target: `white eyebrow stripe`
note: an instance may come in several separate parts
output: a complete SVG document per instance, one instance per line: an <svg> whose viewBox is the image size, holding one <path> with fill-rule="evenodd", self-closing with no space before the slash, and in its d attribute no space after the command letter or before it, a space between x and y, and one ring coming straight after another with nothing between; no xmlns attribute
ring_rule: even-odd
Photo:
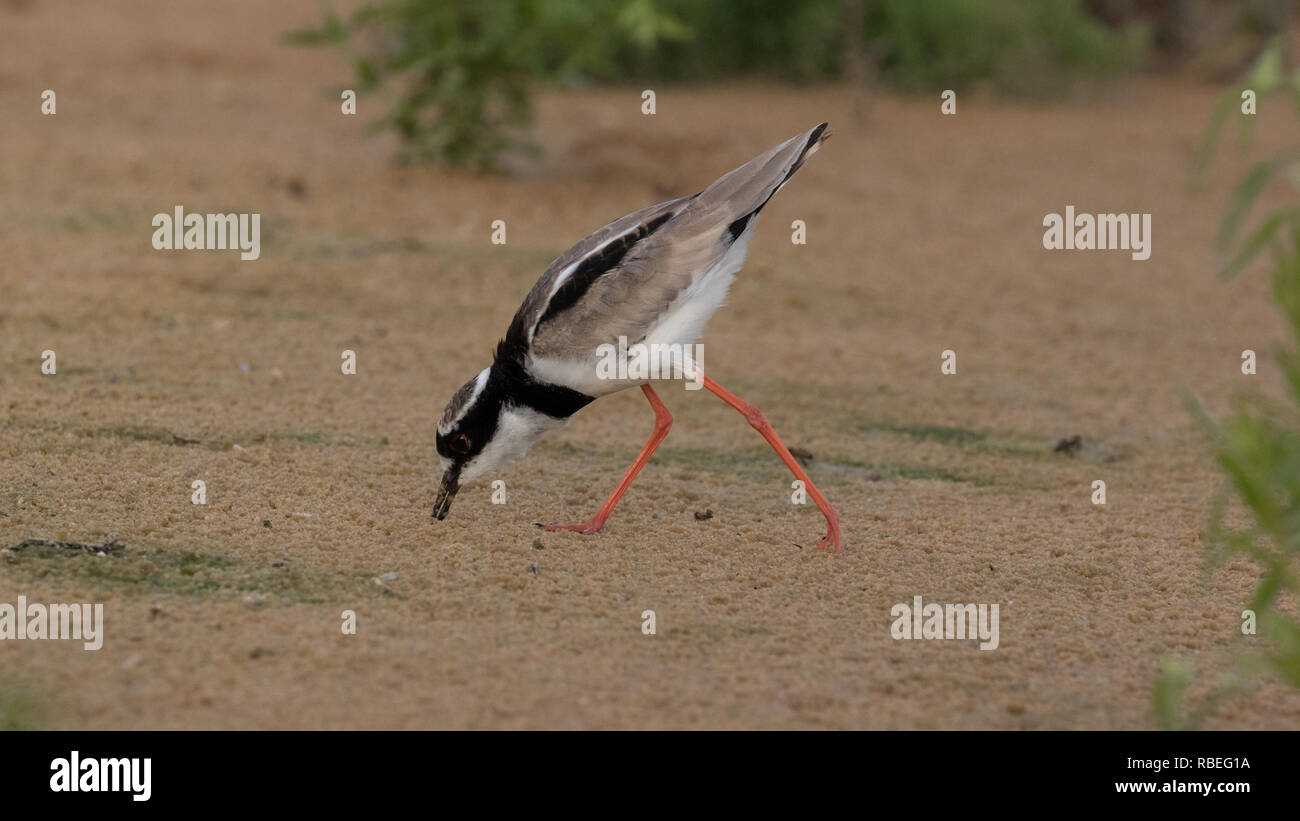
<svg viewBox="0 0 1300 821"><path fill-rule="evenodd" d="M443 435L450 431L465 415L473 406L486 386L491 370L490 366L481 371L477 376L472 394L462 407L457 415L444 427L441 423L438 427L438 432Z"/></svg>

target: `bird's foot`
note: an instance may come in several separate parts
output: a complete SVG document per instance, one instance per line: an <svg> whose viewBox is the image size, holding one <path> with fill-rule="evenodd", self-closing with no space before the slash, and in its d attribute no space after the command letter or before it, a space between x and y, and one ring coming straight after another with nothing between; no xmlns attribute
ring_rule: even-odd
<svg viewBox="0 0 1300 821"><path fill-rule="evenodd" d="M591 535L599 531L604 523L593 520L587 523L570 525L562 524L551 524L542 526L545 531L550 532L565 530L575 532L584 535Z"/></svg>
<svg viewBox="0 0 1300 821"><path fill-rule="evenodd" d="M841 551L842 540L838 522L838 515L832 507L826 515L828 527L828 533L818 544L817 549L822 550L833 545L833 552L837 553Z"/></svg>

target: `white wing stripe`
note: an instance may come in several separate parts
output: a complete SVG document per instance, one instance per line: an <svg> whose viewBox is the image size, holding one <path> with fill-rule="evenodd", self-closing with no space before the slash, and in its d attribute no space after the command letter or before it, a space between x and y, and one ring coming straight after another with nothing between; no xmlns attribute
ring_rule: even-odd
<svg viewBox="0 0 1300 821"><path fill-rule="evenodd" d="M627 230L619 234L612 236L588 252L565 268L557 277L547 297L546 303L538 313L538 317L545 316L547 309L559 290L575 270L591 257L600 253L611 243L637 231L643 226L639 224L634 224ZM530 344L536 331L536 323L528 331L528 340Z"/></svg>

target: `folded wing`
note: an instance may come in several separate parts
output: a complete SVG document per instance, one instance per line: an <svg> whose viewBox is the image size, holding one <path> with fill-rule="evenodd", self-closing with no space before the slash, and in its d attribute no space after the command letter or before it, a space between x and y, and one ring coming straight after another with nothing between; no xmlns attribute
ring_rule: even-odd
<svg viewBox="0 0 1300 821"><path fill-rule="evenodd" d="M535 358L570 361L592 359L597 344L615 344L621 335L636 344L698 297L701 301L683 327L696 333L725 297L726 287L743 262L746 245L758 213L827 136L824 123L777 146L718 179L703 192L645 208L605 226L556 260L529 293L498 353L522 355L525 349Z"/></svg>

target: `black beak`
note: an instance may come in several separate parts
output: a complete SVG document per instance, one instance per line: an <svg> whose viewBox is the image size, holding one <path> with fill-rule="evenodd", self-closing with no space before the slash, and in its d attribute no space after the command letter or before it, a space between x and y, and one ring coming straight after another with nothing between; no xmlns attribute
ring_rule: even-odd
<svg viewBox="0 0 1300 821"><path fill-rule="evenodd" d="M444 473L432 511L433 517L442 521L447 516L453 500L459 489L458 481L460 470L460 465L454 465Z"/></svg>

